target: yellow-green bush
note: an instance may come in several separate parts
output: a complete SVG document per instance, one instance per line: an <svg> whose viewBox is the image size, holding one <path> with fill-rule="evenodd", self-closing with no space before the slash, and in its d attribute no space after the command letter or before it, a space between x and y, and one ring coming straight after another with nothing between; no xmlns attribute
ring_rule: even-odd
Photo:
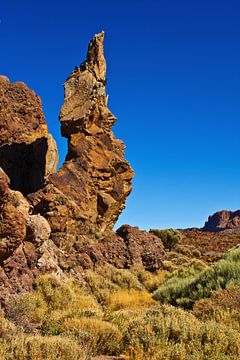
<svg viewBox="0 0 240 360"><path fill-rule="evenodd" d="M108 298L109 292L115 292L122 288L129 289L144 290L144 286L140 282L135 274L129 270L122 269L118 269L111 265L108 264L101 267L99 267L94 271L88 270L86 274L86 280L92 292L96 298L100 303L105 303L106 299Z"/></svg>
<svg viewBox="0 0 240 360"><path fill-rule="evenodd" d="M107 297L106 300L105 304L108 310L113 311L126 308L143 307L150 306L156 304L156 301L154 301L149 293L145 291L140 291L132 289L128 290L129 289L121 289L118 291L113 293L109 293L108 299Z"/></svg>
<svg viewBox="0 0 240 360"><path fill-rule="evenodd" d="M35 285L35 291L31 293L25 294L16 298L10 302L6 309L6 317L18 326L22 327L26 333L31 333L41 330L44 335L58 335L58 325L64 318L68 318L86 316L102 316L102 309L93 296L83 293L78 285L73 280L61 281L53 275L45 275L38 278Z"/></svg>
<svg viewBox="0 0 240 360"><path fill-rule="evenodd" d="M137 275L138 279L143 286L150 292L151 292L155 291L158 287L164 283L168 276L168 274L166 271L162 270L157 271L154 273L144 270L140 269L142 270L135 271L136 275Z"/></svg>
<svg viewBox="0 0 240 360"><path fill-rule="evenodd" d="M159 360L164 359L209 359L225 359L238 359L240 355L240 334L226 326L212 322L202 322L186 311L169 306L164 306L146 312L143 318L131 322L128 329L128 336L124 336L128 342L126 352L130 359L154 359Z"/></svg>
<svg viewBox="0 0 240 360"><path fill-rule="evenodd" d="M90 350L92 354L104 354L115 355L119 354L122 348L122 335L118 328L112 324L108 322L102 320L90 318L80 318L78 319L75 318L71 319L66 319L63 323L60 328L61 333L66 336L74 337L78 342L82 346L86 347Z"/></svg>
<svg viewBox="0 0 240 360"><path fill-rule="evenodd" d="M4 315L0 310L0 339L10 337L17 333L17 330L13 323L12 323L4 317Z"/></svg>
<svg viewBox="0 0 240 360"><path fill-rule="evenodd" d="M24 331L30 333L35 331L37 327L41 326L43 320L45 316L48 311L48 307L42 296L37 291L32 293L28 293L21 296L15 297L9 304L6 309L6 315L8 319L16 325L23 328Z"/></svg>
<svg viewBox="0 0 240 360"><path fill-rule="evenodd" d="M70 338L60 336L56 337L43 337L39 336L29 337L14 337L10 339L6 340L0 340L0 360L27 360L25 359L33 360L54 360L58 359L65 360L74 360L78 359L85 360L89 359L89 354L87 354L85 350L78 345L77 342Z"/></svg>

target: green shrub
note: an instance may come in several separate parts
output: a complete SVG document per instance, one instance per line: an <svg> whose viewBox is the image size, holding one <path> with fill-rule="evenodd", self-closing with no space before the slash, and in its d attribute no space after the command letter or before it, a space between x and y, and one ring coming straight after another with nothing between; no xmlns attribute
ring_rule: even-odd
<svg viewBox="0 0 240 360"><path fill-rule="evenodd" d="M182 238L180 231L173 229L167 229L163 230L157 229L150 229L150 231L148 232L152 233L157 236L161 239L165 248L169 250L173 249L181 240Z"/></svg>
<svg viewBox="0 0 240 360"><path fill-rule="evenodd" d="M190 309L196 300L210 297L212 291L226 288L228 286L234 284L240 284L240 248L237 248L227 254L224 260L220 260L209 268L207 268L196 276L192 276L185 278L170 279L154 292L153 298L160 301L165 301L175 305L180 305Z"/></svg>

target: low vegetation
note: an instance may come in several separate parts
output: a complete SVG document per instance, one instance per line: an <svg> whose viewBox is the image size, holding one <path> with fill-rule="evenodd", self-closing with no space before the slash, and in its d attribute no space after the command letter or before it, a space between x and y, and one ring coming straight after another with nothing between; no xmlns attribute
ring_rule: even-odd
<svg viewBox="0 0 240 360"><path fill-rule="evenodd" d="M196 275L190 273L189 276L180 277L180 276L172 277L156 290L153 296L153 298L161 302L166 302L175 305L179 305L191 309L195 302L196 301L201 299L210 297L212 291L217 290L224 289L230 285L235 284L240 284L240 247L238 247L226 254L225 259L220 260L210 267L207 268Z"/></svg>
<svg viewBox="0 0 240 360"><path fill-rule="evenodd" d="M52 360L56 359L69 360L90 360L99 355L120 356L127 360L230 360L240 359L240 248L235 249L226 254L225 258L210 266L198 258L191 255L179 245L168 253L169 262L179 259L173 263L171 270L164 269L152 274L142 269L120 270L108 264L91 271L86 271L82 279L77 281L70 278L60 279L53 275L45 275L36 279L33 292L24 294L13 299L0 314L0 360ZM181 257L187 261L179 261Z"/></svg>
<svg viewBox="0 0 240 360"><path fill-rule="evenodd" d="M162 230L158 229L150 229L150 231L148 232L152 233L157 236L161 239L163 244L166 249L171 250L181 241L182 237L182 235L180 231L173 229L166 229Z"/></svg>

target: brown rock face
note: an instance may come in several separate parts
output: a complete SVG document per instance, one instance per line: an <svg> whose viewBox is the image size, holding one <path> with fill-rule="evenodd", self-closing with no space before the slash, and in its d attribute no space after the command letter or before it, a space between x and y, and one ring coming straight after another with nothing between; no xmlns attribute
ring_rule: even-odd
<svg viewBox="0 0 240 360"><path fill-rule="evenodd" d="M231 230L229 229L236 230L240 230L240 210L234 211L223 210L218 212L217 212L210 216L209 216L208 220L203 228L204 231L216 232L226 230Z"/></svg>
<svg viewBox="0 0 240 360"><path fill-rule="evenodd" d="M104 33L99 33L89 44L87 59L80 67L75 69L64 85L65 93L64 103L61 110L60 117L62 134L69 139L69 149L66 161L58 176L52 178L52 182L71 199L77 204L82 215L88 218L88 227L90 231L97 224L96 230L103 232L112 229L124 207L125 200L131 190L131 182L133 175L133 171L124 157L124 146L122 142L115 139L111 129L116 119L107 107L106 84L106 64L103 47ZM70 181L70 186L66 186L66 176ZM75 176L73 180L72 172Z"/></svg>
<svg viewBox="0 0 240 360"><path fill-rule="evenodd" d="M101 236L111 230L123 209L126 198L131 190L131 183L133 172L129 164L124 158L124 146L121 141L115 139L111 129L116 119L107 107L106 84L106 63L103 51L104 34L100 33L90 42L86 61L80 67L75 69L66 81L64 87L65 91L63 103L60 114L62 135L68 138L68 153L64 164L57 174L50 176L47 188L29 197L35 209L47 218L51 226L52 232L56 234L64 249L67 240L69 248L71 241L76 242L81 235Z"/></svg>
<svg viewBox="0 0 240 360"><path fill-rule="evenodd" d="M104 34L100 33L90 42L86 61L78 68L74 70L64 85L65 93L60 116L62 135L68 138L68 151L65 162L56 174L57 156L56 144L48 132L43 113L40 99L23 83L11 84L6 77L0 77L0 302L6 302L9 296L31 289L34 278L43 272L53 272L64 278L66 272L79 278L85 268L93 268L104 263L110 263L120 268L128 268L134 266L140 266L152 271L161 267L161 260L164 252L161 240L153 235L128 226L121 227L116 234L111 230L124 207L126 197L130 193L133 171L124 157L124 145L120 140L116 140L111 129L116 119L107 107L106 84L106 64L103 51Z"/></svg>
<svg viewBox="0 0 240 360"><path fill-rule="evenodd" d="M116 233L111 233L105 238L98 240L92 245L87 244L79 246L79 251L77 256L78 262L83 268L94 268L105 263L109 263L119 268L131 268L135 267L140 268L144 268L149 271L153 272L161 268L164 255L164 248L161 240L156 236L145 231L139 230L139 227L132 227L129 225L124 225L118 229Z"/></svg>
<svg viewBox="0 0 240 360"><path fill-rule="evenodd" d="M10 178L10 188L21 191L25 195L35 191L42 187L46 179L50 174L55 172L58 160L56 144L49 133L42 110L42 105L38 96L23 83L19 82L11 84L7 77L0 76L0 166Z"/></svg>

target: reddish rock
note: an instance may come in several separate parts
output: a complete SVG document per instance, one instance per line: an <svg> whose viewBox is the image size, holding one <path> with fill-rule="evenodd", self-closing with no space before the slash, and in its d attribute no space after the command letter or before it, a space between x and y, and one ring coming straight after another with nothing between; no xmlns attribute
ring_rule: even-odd
<svg viewBox="0 0 240 360"><path fill-rule="evenodd" d="M164 248L160 239L156 236L145 231L139 230L139 227L132 227L129 225L124 225L118 229L116 233L109 234L106 238L97 240L93 245L85 245L79 246L79 253L78 258L79 262L83 268L93 268L108 262L118 268L134 268L132 267L144 268L149 271L155 271L161 268L164 255Z"/></svg>
<svg viewBox="0 0 240 360"><path fill-rule="evenodd" d="M132 227L129 225L123 225L116 232L119 236L123 238L126 245L128 249L129 257L131 260L131 266L136 266L136 265L144 267L147 271L154 271L160 269L162 266L162 261L164 253L164 247L161 240L155 235L145 231L139 230L139 227Z"/></svg>
<svg viewBox="0 0 240 360"><path fill-rule="evenodd" d="M233 211L224 210L217 212L210 216L209 216L208 220L203 228L204 231L216 232L220 231L233 229L234 230L240 230L240 210L234 211Z"/></svg>
<svg viewBox="0 0 240 360"><path fill-rule="evenodd" d="M6 77L0 75L0 166L10 178L10 188L21 191L24 195L37 190L43 186L44 182L49 175L55 172L58 160L56 144L49 133L42 110L42 106L40 98L22 82L11 83Z"/></svg>

